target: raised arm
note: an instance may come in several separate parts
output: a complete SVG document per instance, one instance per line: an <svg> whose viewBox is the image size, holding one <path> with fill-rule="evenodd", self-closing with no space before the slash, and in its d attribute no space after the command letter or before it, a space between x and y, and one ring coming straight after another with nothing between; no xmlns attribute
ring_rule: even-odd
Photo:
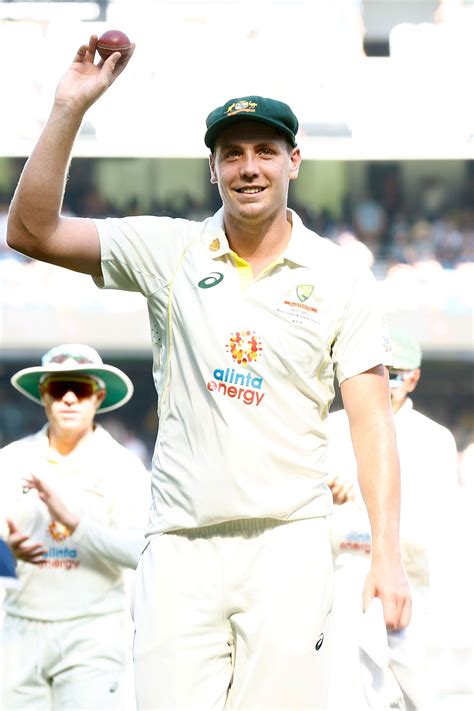
<svg viewBox="0 0 474 711"><path fill-rule="evenodd" d="M372 538L372 560L363 595L363 605L366 610L373 597L379 597L383 605L385 622L389 629L400 629L409 623L411 612L411 598L408 583L401 561L399 538L400 496L400 472L395 433L388 389L388 380L383 366L378 366L358 375L347 379L341 385L341 395L349 419L352 441L357 463L359 484L366 504L370 521Z"/></svg>
<svg viewBox="0 0 474 711"><path fill-rule="evenodd" d="M75 139L86 111L110 86L127 65L134 49L123 60L117 51L105 61L94 64L98 36L92 35L89 44L81 46L75 56L72 64L57 86L54 102L49 118L35 147L24 168L11 205L7 229L7 242L10 247L33 258L96 276L101 276L99 238L92 220L85 218L72 218L60 216L68 168Z"/></svg>

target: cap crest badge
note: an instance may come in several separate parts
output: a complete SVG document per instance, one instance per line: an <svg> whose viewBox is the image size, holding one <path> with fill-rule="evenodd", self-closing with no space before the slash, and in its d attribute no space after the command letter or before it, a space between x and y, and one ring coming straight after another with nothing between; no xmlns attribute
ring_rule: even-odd
<svg viewBox="0 0 474 711"><path fill-rule="evenodd" d="M234 102L227 108L226 113L227 116L230 116L236 113L243 112L255 112L257 107L257 103L246 100L241 100L243 101Z"/></svg>

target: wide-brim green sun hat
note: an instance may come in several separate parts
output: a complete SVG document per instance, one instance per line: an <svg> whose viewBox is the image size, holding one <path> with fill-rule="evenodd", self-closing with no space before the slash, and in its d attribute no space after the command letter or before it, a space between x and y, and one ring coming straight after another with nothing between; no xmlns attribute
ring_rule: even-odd
<svg viewBox="0 0 474 711"><path fill-rule="evenodd" d="M133 384L129 377L118 368L104 364L101 357L92 347L81 344L62 344L51 349L42 356L41 366L25 368L20 370L11 377L11 384L22 394L38 404L43 405L39 385L46 375L88 375L96 378L105 385L105 398L99 406L97 412L98 414L112 411L119 408L129 401L133 394L134 389Z"/></svg>

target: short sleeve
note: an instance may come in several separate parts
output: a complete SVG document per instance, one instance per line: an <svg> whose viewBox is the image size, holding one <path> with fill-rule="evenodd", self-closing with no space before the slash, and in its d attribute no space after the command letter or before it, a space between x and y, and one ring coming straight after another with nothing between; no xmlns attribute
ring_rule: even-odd
<svg viewBox="0 0 474 711"><path fill-rule="evenodd" d="M148 297L170 281L180 257L189 239L188 221L164 217L141 216L137 217L98 219L94 220L100 239L102 277L93 277L94 282L99 288L116 289L139 292Z"/></svg>
<svg viewBox="0 0 474 711"><path fill-rule="evenodd" d="M369 269L361 268L354 280L347 302L333 347L333 358L335 365L336 375L339 383L350 377L357 375L379 364L389 365L391 352L387 321L381 306L381 297L375 277Z"/></svg>

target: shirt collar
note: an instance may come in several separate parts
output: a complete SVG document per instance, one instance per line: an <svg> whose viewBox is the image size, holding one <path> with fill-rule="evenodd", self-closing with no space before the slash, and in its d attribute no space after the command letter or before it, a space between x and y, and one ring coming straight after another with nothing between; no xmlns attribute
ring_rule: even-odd
<svg viewBox="0 0 474 711"><path fill-rule="evenodd" d="M290 209L288 211L290 219L292 223L292 230L290 240L285 251L282 255L282 258L299 266L309 267L314 265L314 249L319 239L321 239L317 234L305 227L299 215L294 211Z"/></svg>
<svg viewBox="0 0 474 711"><path fill-rule="evenodd" d="M401 418L409 415L409 414L413 409L413 401L408 397L407 397L400 408L399 409L394 415L395 418Z"/></svg>
<svg viewBox="0 0 474 711"><path fill-rule="evenodd" d="M310 267L314 263L313 252L317 240L322 238L304 226L302 221L298 214L292 209L288 209L288 213L292 226L291 237L286 249L280 259L293 263L297 265ZM222 206L216 213L205 221L204 241L212 258L217 258L232 252L227 240L224 229L224 209Z"/></svg>
<svg viewBox="0 0 474 711"><path fill-rule="evenodd" d="M224 209L222 206L217 212L205 221L204 241L210 255L214 259L220 257L226 254L230 254L231 250L226 237L224 229Z"/></svg>

